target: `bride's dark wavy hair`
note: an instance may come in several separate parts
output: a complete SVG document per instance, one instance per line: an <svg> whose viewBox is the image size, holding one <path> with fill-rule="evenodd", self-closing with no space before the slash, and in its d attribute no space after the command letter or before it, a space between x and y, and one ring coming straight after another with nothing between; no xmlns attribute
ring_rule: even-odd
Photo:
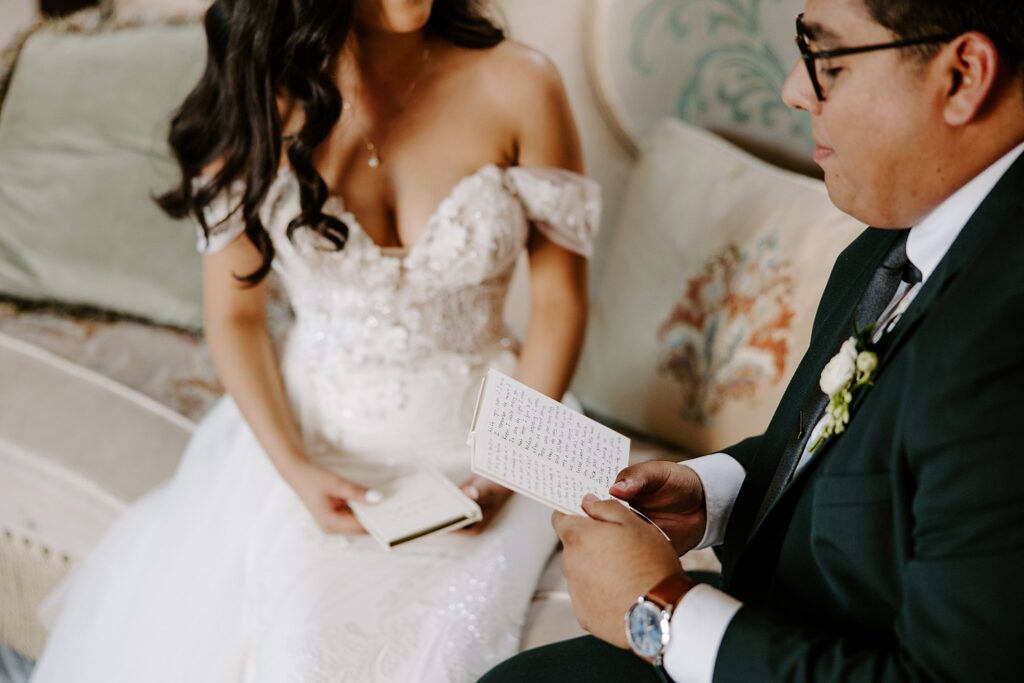
<svg viewBox="0 0 1024 683"><path fill-rule="evenodd" d="M302 107L305 117L303 128L289 141L287 156L300 188L300 214L287 225L289 240L300 226L315 231L341 251L348 237L348 225L321 211L329 193L325 182L312 163L313 150L327 137L342 113L342 97L332 78L336 60L352 30L355 0L214 0L204 19L208 50L205 72L172 119L169 142L183 175L179 186L155 199L161 208L173 218L194 215L208 238L211 227L207 225L203 210L233 183L240 180L246 189L238 206L231 209L232 214L241 211L246 234L264 258L261 266L248 275L235 277L251 286L260 283L268 274L275 254L272 242L257 213L279 169L282 144L282 124L276 98L283 94ZM465 48L487 48L502 42L504 32L488 18L480 0L435 0L426 29L433 35ZM215 159L223 163L209 181L193 189L192 181Z"/></svg>

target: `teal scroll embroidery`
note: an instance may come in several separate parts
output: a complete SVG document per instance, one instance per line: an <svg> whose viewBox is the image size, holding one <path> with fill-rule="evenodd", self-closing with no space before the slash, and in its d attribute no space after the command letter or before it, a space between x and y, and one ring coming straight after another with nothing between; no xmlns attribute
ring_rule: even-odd
<svg viewBox="0 0 1024 683"><path fill-rule="evenodd" d="M630 49L630 65L640 76L649 76L655 72L655 62L649 55L647 45L655 30L667 30L673 41L681 45L699 45L702 37L708 38L702 50L690 59L690 72L680 91L673 113L680 118L695 124L713 108L724 108L732 122L740 126L756 125L769 130L779 130L809 146L811 139L808 117L785 106L779 94L789 71L763 32L761 11L778 11L778 7L764 10L765 0L650 0L634 16ZM703 26L705 33L701 36L697 28ZM770 5L777 5L780 0L771 0Z"/></svg>

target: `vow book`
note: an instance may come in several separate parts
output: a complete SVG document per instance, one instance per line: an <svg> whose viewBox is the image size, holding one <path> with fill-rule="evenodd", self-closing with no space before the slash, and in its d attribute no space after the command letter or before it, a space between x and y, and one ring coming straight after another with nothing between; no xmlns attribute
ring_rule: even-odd
<svg viewBox="0 0 1024 683"><path fill-rule="evenodd" d="M589 492L602 499L612 499L608 491L618 474L628 463L630 442L628 438L492 368L483 381L470 436L473 472L557 510L570 514L582 514L581 500Z"/></svg>
<svg viewBox="0 0 1024 683"><path fill-rule="evenodd" d="M445 476L436 470L426 469L396 479L379 488L383 496L382 500L375 504L350 501L350 505L356 518L373 538L385 548L389 549L410 541L461 528L480 521L482 514L480 507Z"/></svg>

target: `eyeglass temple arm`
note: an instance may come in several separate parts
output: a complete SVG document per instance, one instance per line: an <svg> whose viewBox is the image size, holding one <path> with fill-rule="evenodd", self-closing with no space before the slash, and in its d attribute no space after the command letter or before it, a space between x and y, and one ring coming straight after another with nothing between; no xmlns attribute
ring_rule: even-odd
<svg viewBox="0 0 1024 683"><path fill-rule="evenodd" d="M814 52L809 50L804 52L804 56L816 59L827 59L887 49L896 49L932 43L947 42L956 38L959 34L934 36L897 41L892 43L876 44L865 46L834 49L836 50ZM798 45L806 45L806 36L798 33L795 38Z"/></svg>

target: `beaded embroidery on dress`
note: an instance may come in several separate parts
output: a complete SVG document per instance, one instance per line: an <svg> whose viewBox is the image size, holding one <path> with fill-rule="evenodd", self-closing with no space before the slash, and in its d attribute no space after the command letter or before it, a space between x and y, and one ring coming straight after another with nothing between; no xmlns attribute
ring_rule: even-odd
<svg viewBox="0 0 1024 683"><path fill-rule="evenodd" d="M386 553L367 537L325 536L270 463L230 397L223 398L198 425L174 478L136 502L50 601L46 611L59 613L33 680L88 683L273 682L470 682L516 651L527 605L555 541L545 508L515 496L482 536L433 536ZM466 436L480 380L490 365L513 373L516 345L501 318L514 263L525 246L531 225L561 246L589 257L600 212L599 191L594 181L560 169L501 168L490 164L461 180L437 208L420 239L398 255L378 247L336 196L323 206L350 226L349 241L341 252L326 248L317 234L301 228L289 242L284 230L299 209L297 181L287 169L276 177L260 213L278 252L273 267L286 289L295 318L276 344L287 392L312 459L369 486L421 466L436 466L458 483L470 473ZM209 240L200 232L199 251L216 252L241 235L237 186L208 209Z"/></svg>

